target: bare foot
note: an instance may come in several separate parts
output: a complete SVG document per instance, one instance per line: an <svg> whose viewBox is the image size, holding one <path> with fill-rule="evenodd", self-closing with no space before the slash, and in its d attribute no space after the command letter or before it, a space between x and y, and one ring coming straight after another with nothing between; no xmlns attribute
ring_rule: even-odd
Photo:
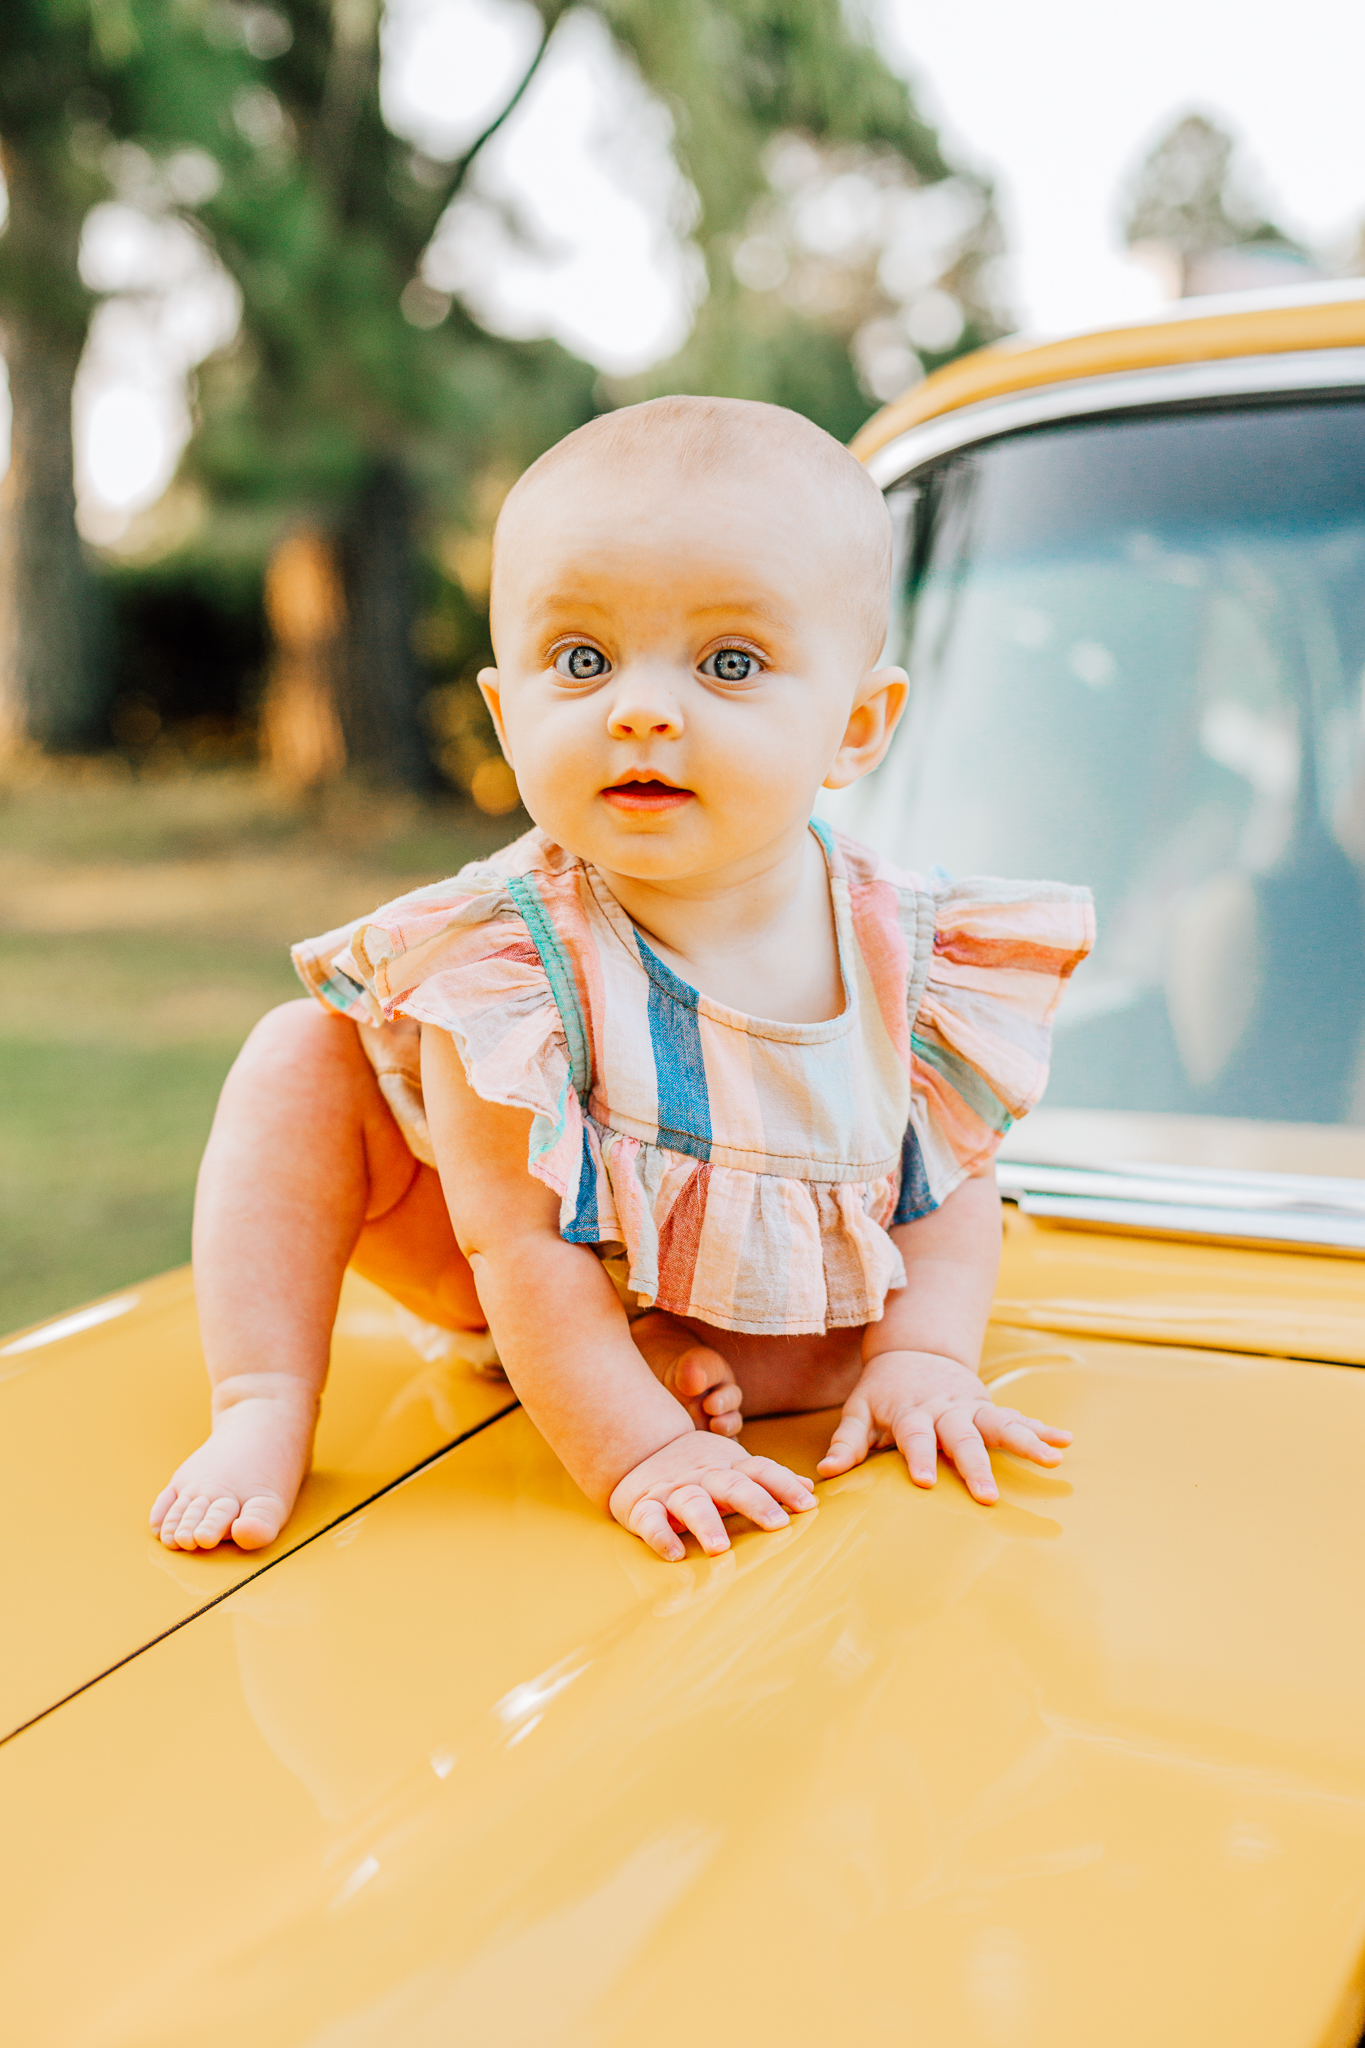
<svg viewBox="0 0 1365 2048"><path fill-rule="evenodd" d="M154 1503L149 1521L165 1547L187 1551L212 1548L229 1536L241 1549L252 1550L271 1544L287 1520L310 1462L317 1407L310 1389L289 1374L244 1375L220 1383L215 1393L212 1435L183 1463Z"/></svg>
<svg viewBox="0 0 1365 2048"><path fill-rule="evenodd" d="M662 1384L686 1407L696 1428L729 1437L737 1436L742 1428L742 1393L729 1364L719 1352L701 1341L678 1318L656 1309L631 1323L631 1338Z"/></svg>

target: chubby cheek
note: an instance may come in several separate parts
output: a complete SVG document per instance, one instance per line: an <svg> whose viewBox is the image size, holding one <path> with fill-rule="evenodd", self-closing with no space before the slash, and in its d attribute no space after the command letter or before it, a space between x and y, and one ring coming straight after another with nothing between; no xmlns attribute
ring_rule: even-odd
<svg viewBox="0 0 1365 2048"><path fill-rule="evenodd" d="M720 721L708 735L696 780L700 792L712 806L744 820L781 819L808 806L826 771L827 762L818 737L796 717L773 714Z"/></svg>
<svg viewBox="0 0 1365 2048"><path fill-rule="evenodd" d="M603 759L604 737L600 730L601 720L584 719L581 706L521 702L504 721L523 803L537 824L558 838L558 827L570 822L588 805L605 777Z"/></svg>

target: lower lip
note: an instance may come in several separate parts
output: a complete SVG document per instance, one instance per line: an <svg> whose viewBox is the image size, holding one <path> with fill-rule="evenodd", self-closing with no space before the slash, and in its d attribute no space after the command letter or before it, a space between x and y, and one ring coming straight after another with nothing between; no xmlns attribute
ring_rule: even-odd
<svg viewBox="0 0 1365 2048"><path fill-rule="evenodd" d="M678 810L694 799L691 791L653 783L640 783L605 789L603 795L611 807L619 811L637 815L662 814Z"/></svg>

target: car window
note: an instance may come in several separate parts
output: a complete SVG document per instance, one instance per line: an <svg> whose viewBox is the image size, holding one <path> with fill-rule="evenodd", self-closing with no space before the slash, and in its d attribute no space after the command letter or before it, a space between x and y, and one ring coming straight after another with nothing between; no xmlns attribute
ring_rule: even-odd
<svg viewBox="0 0 1365 2048"><path fill-rule="evenodd" d="M1096 894L1100 940L1061 1010L1050 1105L1317 1122L1365 1122L1365 723L1365 401L1337 399L1076 422L1021 433L947 457L892 494L903 558L893 650L912 675L912 705L885 764L838 809L839 820L911 868L1089 882Z"/></svg>

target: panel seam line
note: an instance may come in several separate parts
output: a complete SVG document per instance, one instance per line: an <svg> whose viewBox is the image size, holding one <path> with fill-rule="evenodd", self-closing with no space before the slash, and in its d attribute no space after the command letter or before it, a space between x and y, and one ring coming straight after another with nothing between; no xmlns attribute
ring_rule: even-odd
<svg viewBox="0 0 1365 2048"><path fill-rule="evenodd" d="M204 1615L332 1531L491 1426L516 1411L521 1404L514 1400L433 1452L271 1560L177 1620L0 1737L2 1748L38 1723Z"/></svg>

